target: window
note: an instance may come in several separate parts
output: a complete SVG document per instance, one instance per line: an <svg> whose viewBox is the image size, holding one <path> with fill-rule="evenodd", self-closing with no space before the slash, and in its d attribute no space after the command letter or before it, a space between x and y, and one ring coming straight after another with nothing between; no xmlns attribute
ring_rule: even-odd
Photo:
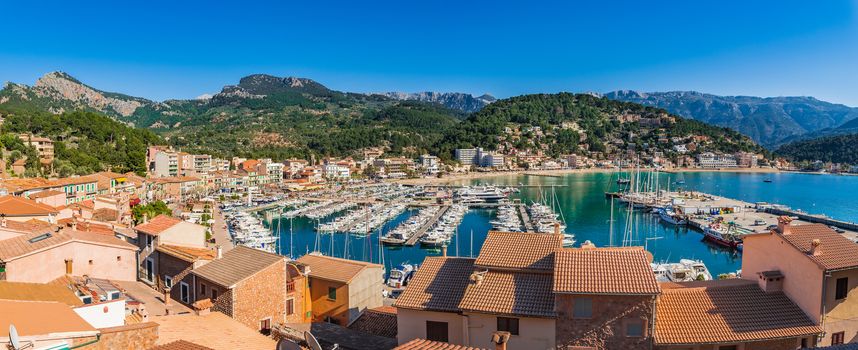
<svg viewBox="0 0 858 350"><path fill-rule="evenodd" d="M738 346L736 345L728 345L724 346L720 346L719 345L718 350L737 350L738 348Z"/></svg>
<svg viewBox="0 0 858 350"><path fill-rule="evenodd" d="M165 274L164 281L165 288L170 288L170 290L173 286L172 276L166 276Z"/></svg>
<svg viewBox="0 0 858 350"><path fill-rule="evenodd" d="M497 331L506 331L513 335L519 335L519 319L517 318L497 317Z"/></svg>
<svg viewBox="0 0 858 350"><path fill-rule="evenodd" d="M146 239L146 246L148 247L152 247L153 240L153 236L149 235L145 235Z"/></svg>
<svg viewBox="0 0 858 350"><path fill-rule="evenodd" d="M836 284L835 299L838 300L844 299L847 297L848 291L848 278L844 277L845 278L839 278L836 280Z"/></svg>
<svg viewBox="0 0 858 350"><path fill-rule="evenodd" d="M116 300L120 298L121 297L121 293L117 291L114 291L110 293L110 300Z"/></svg>
<svg viewBox="0 0 858 350"><path fill-rule="evenodd" d="M329 287L328 290L328 299L332 300L336 300L337 295L336 294L336 288L332 287Z"/></svg>
<svg viewBox="0 0 858 350"><path fill-rule="evenodd" d="M271 318L265 318L260 321L260 331L261 333L266 335L270 334L271 328Z"/></svg>
<svg viewBox="0 0 858 350"><path fill-rule="evenodd" d="M216 289L212 288L211 289L211 298L213 302L217 297L218 293L218 291Z"/></svg>
<svg viewBox="0 0 858 350"><path fill-rule="evenodd" d="M592 298L575 298L573 301L574 305L573 318L588 318L592 317Z"/></svg>
<svg viewBox="0 0 858 350"><path fill-rule="evenodd" d="M837 345L844 344L845 332L838 332L836 333L832 333L831 340L831 345Z"/></svg>
<svg viewBox="0 0 858 350"><path fill-rule="evenodd" d="M88 262L89 265L93 265L94 261L93 263L93 260L90 259Z"/></svg>
<svg viewBox="0 0 858 350"><path fill-rule="evenodd" d="M184 282L180 282L180 300L185 303L189 303L190 301L190 295L189 297L190 291L189 286L188 284Z"/></svg>
<svg viewBox="0 0 858 350"><path fill-rule="evenodd" d="M121 256L117 256L116 260L119 261L121 261ZM118 236L117 238L119 238Z"/></svg>
<svg viewBox="0 0 858 350"><path fill-rule="evenodd" d="M207 295L206 294L206 285L204 283L200 283L200 287L199 294L203 296Z"/></svg>
<svg viewBox="0 0 858 350"><path fill-rule="evenodd" d="M625 324L626 334L627 337L644 337L644 324L643 320L639 319L630 319L632 320L627 320Z"/></svg>
<svg viewBox="0 0 858 350"><path fill-rule="evenodd" d="M448 342L448 322L426 321L426 338L427 340L443 342Z"/></svg>
<svg viewBox="0 0 858 350"><path fill-rule="evenodd" d="M294 313L294 299L287 299L286 306L286 315L293 315Z"/></svg>
<svg viewBox="0 0 858 350"><path fill-rule="evenodd" d="M66 274L71 275L73 272L73 261L71 260L65 260L65 262Z"/></svg>
<svg viewBox="0 0 858 350"><path fill-rule="evenodd" d="M295 288L295 282L293 281L288 281L286 285L286 289L287 293L289 293L294 292Z"/></svg>

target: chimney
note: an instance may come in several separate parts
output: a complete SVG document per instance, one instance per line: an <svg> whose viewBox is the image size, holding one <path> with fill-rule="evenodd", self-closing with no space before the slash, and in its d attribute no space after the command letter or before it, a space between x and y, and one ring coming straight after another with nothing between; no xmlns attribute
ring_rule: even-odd
<svg viewBox="0 0 858 350"><path fill-rule="evenodd" d="M589 240L587 240L581 244L581 249L595 249L596 247L596 245Z"/></svg>
<svg viewBox="0 0 858 350"><path fill-rule="evenodd" d="M444 243L441 247L441 252L443 257L446 257L447 255L447 245L445 244Z"/></svg>
<svg viewBox="0 0 858 350"><path fill-rule="evenodd" d="M793 219L788 216L780 216L778 219L778 231L783 235L787 235L791 234L791 225L790 225L792 220Z"/></svg>
<svg viewBox="0 0 858 350"><path fill-rule="evenodd" d="M507 346L506 345L510 337L510 332L502 331L497 331L492 334L492 341L495 345L495 350L506 350Z"/></svg>
<svg viewBox="0 0 858 350"><path fill-rule="evenodd" d="M223 254L222 247L219 245L218 245L215 247L216 251L216 259L221 259Z"/></svg>
<svg viewBox="0 0 858 350"><path fill-rule="evenodd" d="M1 218L0 219L0 226L5 227L3 228L7 227L7 220L5 214L1 216L3 217Z"/></svg>
<svg viewBox="0 0 858 350"><path fill-rule="evenodd" d="M555 222L554 225L554 234L559 235L561 234L560 230L560 226L559 222Z"/></svg>
<svg viewBox="0 0 858 350"><path fill-rule="evenodd" d="M143 218L143 224L147 223L148 221L148 213L144 213Z"/></svg>
<svg viewBox="0 0 858 350"><path fill-rule="evenodd" d="M483 274L488 271L481 272L475 271L470 275L470 279L476 286L480 285L484 278Z"/></svg>
<svg viewBox="0 0 858 350"><path fill-rule="evenodd" d="M163 293L164 305L169 307L171 298L170 295L170 288L166 288L165 286Z"/></svg>
<svg viewBox="0 0 858 350"><path fill-rule="evenodd" d="M821 255L822 254L821 243L820 239L812 239L811 244L810 255L815 256Z"/></svg>
<svg viewBox="0 0 858 350"><path fill-rule="evenodd" d="M782 273L778 270L772 270L770 271L764 271L758 273L758 284L760 288L766 293L777 292L782 291L783 285L783 281L784 277Z"/></svg>
<svg viewBox="0 0 858 350"><path fill-rule="evenodd" d="M78 218L74 217L71 222L71 227L72 231L76 231L77 229L77 219Z"/></svg>

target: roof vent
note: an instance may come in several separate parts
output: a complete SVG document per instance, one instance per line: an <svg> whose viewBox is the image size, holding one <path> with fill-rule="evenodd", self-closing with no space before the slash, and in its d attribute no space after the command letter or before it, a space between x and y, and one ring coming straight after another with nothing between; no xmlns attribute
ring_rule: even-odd
<svg viewBox="0 0 858 350"><path fill-rule="evenodd" d="M821 243L820 239L812 239L811 244L810 255L815 256L821 255L822 253L821 247Z"/></svg>
<svg viewBox="0 0 858 350"><path fill-rule="evenodd" d="M783 235L787 235L791 234L791 224L792 220L793 219L788 216L780 216L778 219L778 231Z"/></svg>
<svg viewBox="0 0 858 350"><path fill-rule="evenodd" d="M488 270L484 271L476 271L471 274L470 277L471 282L478 286L483 282L484 276L488 271Z"/></svg>
<svg viewBox="0 0 858 350"><path fill-rule="evenodd" d="M45 233L38 236L32 238L28 240L31 243L35 243L46 239L52 237L52 234L50 233Z"/></svg>

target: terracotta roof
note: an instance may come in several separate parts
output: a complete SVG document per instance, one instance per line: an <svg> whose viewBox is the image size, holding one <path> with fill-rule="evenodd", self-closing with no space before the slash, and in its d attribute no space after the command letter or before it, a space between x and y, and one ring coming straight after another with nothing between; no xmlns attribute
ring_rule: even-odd
<svg viewBox="0 0 858 350"><path fill-rule="evenodd" d="M66 304L58 302L28 301L0 300L0 321L0 328L8 330L10 324L14 324L19 335L23 337L31 336L58 335L66 333L76 333L74 337L92 336L97 334L97 330L83 319Z"/></svg>
<svg viewBox="0 0 858 350"><path fill-rule="evenodd" d="M632 248L591 248L563 249L555 254L555 276L553 288L554 292L561 293L590 294L621 294L644 295L658 294L660 290L650 265L653 257L639 246Z"/></svg>
<svg viewBox="0 0 858 350"><path fill-rule="evenodd" d="M13 220L6 220L6 227L0 227L0 230L8 230L17 231L23 233L30 233L40 231L46 231L50 230L54 226L47 222L39 220L29 220L25 222L21 222Z"/></svg>
<svg viewBox="0 0 858 350"><path fill-rule="evenodd" d="M100 208L93 211L93 220L104 221L116 221L120 213L116 210L111 208Z"/></svg>
<svg viewBox="0 0 858 350"><path fill-rule="evenodd" d="M193 343L183 340L178 340L165 344L156 346L149 349L150 350L214 350L211 348L207 347Z"/></svg>
<svg viewBox="0 0 858 350"><path fill-rule="evenodd" d="M153 180L152 181L152 182L157 183L182 183L187 182L200 181L200 178L196 177L186 176L176 176L174 177L167 177L157 178Z"/></svg>
<svg viewBox="0 0 858 350"><path fill-rule="evenodd" d="M0 214L4 214L8 217L21 216L45 216L58 213L57 209L50 206L36 202L36 201L15 196L4 196L0 198Z"/></svg>
<svg viewBox="0 0 858 350"><path fill-rule="evenodd" d="M401 345L397 346L394 350L483 350L483 349L441 342L432 341L418 338Z"/></svg>
<svg viewBox="0 0 858 350"><path fill-rule="evenodd" d="M44 198L57 195L65 195L65 193L60 191L54 190L46 190L35 193L28 195L29 199L30 199L36 200L34 199Z"/></svg>
<svg viewBox="0 0 858 350"><path fill-rule="evenodd" d="M212 312L203 316L198 316L193 314L158 316L149 316L150 321L159 323L157 345L163 345L178 340L185 340L217 350L245 350L276 349L276 341L219 312Z"/></svg>
<svg viewBox="0 0 858 350"><path fill-rule="evenodd" d="M134 228L136 231L145 233L151 235L156 236L168 229L182 222L182 219L175 218L162 214L152 219L145 223L135 226Z"/></svg>
<svg viewBox="0 0 858 350"><path fill-rule="evenodd" d="M56 232L36 232L0 241L0 261L7 261L27 255L45 249L64 244L71 241L75 241L114 246L119 248L136 250L138 247L115 237L91 232L78 231L67 229ZM49 236L42 239L38 237L49 233Z"/></svg>
<svg viewBox="0 0 858 350"><path fill-rule="evenodd" d="M701 344L748 341L799 337L820 334L823 330L809 319L807 315L782 292L763 292L754 281L733 282L721 285L718 280L705 283L693 283L684 288L682 283L674 283L663 290L656 309L655 340L656 344Z"/></svg>
<svg viewBox="0 0 858 350"><path fill-rule="evenodd" d="M278 262L286 260L283 256L255 249L242 246L236 246L235 248L223 254L222 259L216 259L202 266L191 271L191 273L228 288Z"/></svg>
<svg viewBox="0 0 858 350"><path fill-rule="evenodd" d="M368 268L384 268L380 265L366 262L337 258L310 253L301 257L296 261L310 267L309 277L317 278L344 283L348 283L361 272Z"/></svg>
<svg viewBox="0 0 858 350"><path fill-rule="evenodd" d="M49 180L50 185L53 187L59 186L74 185L92 183L98 181L97 178L91 175L86 175L84 176L80 176L61 178L54 180Z"/></svg>
<svg viewBox="0 0 858 350"><path fill-rule="evenodd" d="M45 188L50 187L48 180L41 178L9 178L11 179L6 179L0 182L0 187L6 188L10 192L18 192L30 190L34 189Z"/></svg>
<svg viewBox="0 0 858 350"><path fill-rule="evenodd" d="M469 282L469 278L474 270L474 259L453 257L427 257L414 276L405 290L396 301L394 306L398 308L455 312L460 311L459 306Z"/></svg>
<svg viewBox="0 0 858 350"><path fill-rule="evenodd" d="M554 296L552 292L552 276L548 274L516 272L502 272L490 271L482 274L483 280L478 284L473 282L469 283L459 307L464 311L473 311L485 313L508 315L516 315L542 317L554 317Z"/></svg>
<svg viewBox="0 0 858 350"><path fill-rule="evenodd" d="M158 251L188 262L194 262L200 260L213 260L216 256L216 251L208 248L199 248L179 246L174 245L160 244L157 249Z"/></svg>
<svg viewBox="0 0 858 350"><path fill-rule="evenodd" d="M24 301L49 301L60 302L72 306L79 306L84 303L77 297L73 291L59 283L50 283L46 284L40 283L29 283L0 281L0 299Z"/></svg>
<svg viewBox="0 0 858 350"><path fill-rule="evenodd" d="M562 248L562 236L552 234L490 231L474 264L478 266L523 269L549 270L553 269L553 252Z"/></svg>
<svg viewBox="0 0 858 350"><path fill-rule="evenodd" d="M791 234L781 235L784 239L804 254L810 259L826 270L834 270L854 267L858 266L858 245L822 224L808 224L804 225L794 225L790 227ZM812 243L814 239L819 239L821 243L819 247L821 254L815 255L810 254Z"/></svg>
<svg viewBox="0 0 858 350"><path fill-rule="evenodd" d="M384 306L376 308L364 310L359 317L348 326L349 329L355 330L361 332L389 338L396 338L397 334L397 317L396 308L387 306Z"/></svg>

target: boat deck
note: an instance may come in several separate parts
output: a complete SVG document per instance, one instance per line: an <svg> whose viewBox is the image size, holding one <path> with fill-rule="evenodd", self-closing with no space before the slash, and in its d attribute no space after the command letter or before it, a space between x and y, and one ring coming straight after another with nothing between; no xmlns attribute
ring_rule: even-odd
<svg viewBox="0 0 858 350"><path fill-rule="evenodd" d="M534 232L534 228L526 209L528 208L524 205L522 205L518 207L525 230L525 232Z"/></svg>

